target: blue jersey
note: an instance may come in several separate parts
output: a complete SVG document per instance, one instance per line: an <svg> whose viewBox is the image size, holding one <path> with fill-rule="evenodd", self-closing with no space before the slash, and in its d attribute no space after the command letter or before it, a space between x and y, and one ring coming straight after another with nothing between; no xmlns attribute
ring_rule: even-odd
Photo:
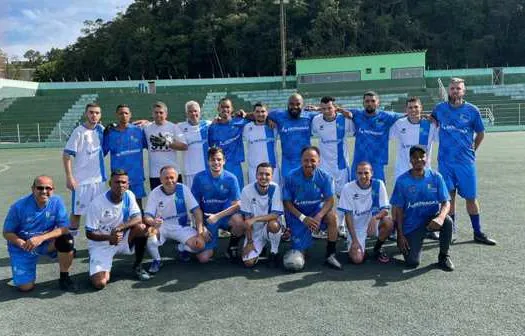
<svg viewBox="0 0 525 336"><path fill-rule="evenodd" d="M469 163L471 164L475 162L475 152L473 147L474 141L474 133L484 132L484 127L479 110L476 106L466 102L462 105L456 108L451 105L447 102L442 102L434 108L432 115L439 123L439 139L440 143L438 153L438 162L443 163Z"/></svg>
<svg viewBox="0 0 525 336"><path fill-rule="evenodd" d="M240 191L237 179L233 174L225 170L224 170L222 174L216 177L211 176L212 175L209 169L198 173L194 178L191 190L200 207L204 213L208 213L215 214L230 207L232 202L240 199Z"/></svg>
<svg viewBox="0 0 525 336"><path fill-rule="evenodd" d="M355 130L354 164L364 161L366 161L372 164L387 165L388 161L389 132L391 127L396 121L404 116L403 114L379 110L373 115L368 115L364 109L351 109Z"/></svg>
<svg viewBox="0 0 525 336"><path fill-rule="evenodd" d="M58 196L51 196L46 204L43 208L39 208L33 193L22 198L13 204L10 208L4 223L3 232L13 233L22 239L26 240L43 234L51 231L57 228L69 227L69 218L63 200ZM12 252L24 251L23 250L9 242L8 243L8 250Z"/></svg>
<svg viewBox="0 0 525 336"><path fill-rule="evenodd" d="M305 177L301 166L290 171L290 174L285 177L282 201L291 201L293 204L299 211L307 216L313 216L317 214L322 207L324 201L334 195L334 183L332 177L325 171L319 168L316 168L312 177Z"/></svg>
<svg viewBox="0 0 525 336"><path fill-rule="evenodd" d="M243 118L234 118L223 124L217 122L209 126L208 133L208 138L209 146L221 147L225 154L226 162L233 164L244 162L244 148L242 136L243 132L243 127L250 121Z"/></svg>
<svg viewBox="0 0 525 336"><path fill-rule="evenodd" d="M278 127L278 131L281 142L281 149L283 162L285 161L297 163L300 163L301 150L311 145L310 139L311 133L311 123L314 116L318 114L317 112L302 111L298 118L293 118L286 109L280 109L270 111L268 118L276 123Z"/></svg>
<svg viewBox="0 0 525 336"><path fill-rule="evenodd" d="M128 173L130 185L141 183L144 181L143 156L142 149L148 147L144 146L146 142L142 129L134 125L128 125L123 131L115 128L110 129L104 136L103 143L103 150L105 156L109 151L111 159L111 171L115 171L117 169L123 169Z"/></svg>
<svg viewBox="0 0 525 336"><path fill-rule="evenodd" d="M404 216L403 227L403 233L407 234L428 223L428 221L438 213L441 203L450 200L448 191L442 176L438 173L426 168L423 178L414 178L409 171L401 175L396 181L395 187L390 202L393 207L398 207L403 209Z"/></svg>

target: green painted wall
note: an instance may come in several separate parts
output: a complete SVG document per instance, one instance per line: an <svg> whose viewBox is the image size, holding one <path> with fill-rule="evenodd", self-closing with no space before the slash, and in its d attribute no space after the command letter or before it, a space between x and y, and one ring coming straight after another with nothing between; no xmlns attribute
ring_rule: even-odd
<svg viewBox="0 0 525 336"><path fill-rule="evenodd" d="M425 68L425 51L420 52L400 53L343 57L308 59L300 59L296 60L296 74L299 75L339 72L361 71L361 80L378 80L391 79L391 70L398 68L421 67ZM384 73L379 72L381 68L385 68ZM371 69L371 73L367 74L367 69Z"/></svg>

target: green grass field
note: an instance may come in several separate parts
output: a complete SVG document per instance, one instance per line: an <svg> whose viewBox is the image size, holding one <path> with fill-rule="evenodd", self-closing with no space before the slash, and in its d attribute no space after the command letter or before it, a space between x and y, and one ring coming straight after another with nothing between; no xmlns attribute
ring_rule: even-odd
<svg viewBox="0 0 525 336"><path fill-rule="evenodd" d="M452 247L451 253L457 271L446 273L434 267L438 254L437 243L428 241L425 245L422 266L415 270L406 270L397 262L381 266L370 260L360 266L345 264L344 272L333 271L321 265L324 253L324 241L317 241L304 272L291 274L261 265L251 271L218 258L210 265L182 264L169 258L160 273L149 282L137 282L132 278L130 257L115 259L111 282L105 290L93 291L88 283L86 239L80 237L77 247L79 251L72 273L82 289L77 293L62 293L57 286L58 266L43 257L38 267L37 287L32 293L20 294L10 286L11 274L5 241L0 239L0 313L2 324L0 335L191 335L478 335L525 335L525 329L525 264L522 259L523 219L525 212L525 133L491 133L486 136L478 155L479 196L482 207L482 220L485 228L498 242L498 246L490 247L475 244L463 201L458 204L459 239ZM47 174L54 177L57 191L69 203L69 195L66 191L60 149L2 149L0 153L0 184L3 192L0 198L0 216L2 223L10 204L30 191L30 184L36 174ZM174 255L174 245L168 243L163 250L163 257ZM387 252L393 254L398 252L393 243L388 243ZM219 254L224 251L224 239ZM289 249L286 243L281 249ZM390 182L392 170L389 166Z"/></svg>

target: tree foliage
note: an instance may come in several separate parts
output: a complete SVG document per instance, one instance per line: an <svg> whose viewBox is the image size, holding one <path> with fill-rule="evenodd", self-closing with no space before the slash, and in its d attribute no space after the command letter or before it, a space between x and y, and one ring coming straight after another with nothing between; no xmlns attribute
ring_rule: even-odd
<svg viewBox="0 0 525 336"><path fill-rule="evenodd" d="M270 0L135 0L124 13L118 14L113 21L105 22L100 19L84 22L83 35L73 44L62 50L52 49L43 58L38 51L24 57L28 58L36 53L47 62L38 67L36 79L43 81L63 79L70 80L87 80L141 78L183 78L272 75L278 73L280 68L280 51L279 6ZM521 65L525 49L525 0L292 0L286 6L287 53L288 69L292 73L295 58L361 53L427 49L427 63L431 68Z"/></svg>

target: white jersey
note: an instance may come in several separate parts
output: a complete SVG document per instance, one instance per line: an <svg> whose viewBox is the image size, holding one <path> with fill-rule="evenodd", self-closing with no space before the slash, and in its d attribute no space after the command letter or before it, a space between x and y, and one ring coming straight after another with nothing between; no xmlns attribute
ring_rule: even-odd
<svg viewBox="0 0 525 336"><path fill-rule="evenodd" d="M106 179L104 164L104 158L102 146L103 132L104 129L102 125L98 124L92 129L87 128L83 125L76 127L73 131L65 146L64 153L74 156L72 167L72 172L75 179L79 185L91 184L105 181Z"/></svg>
<svg viewBox="0 0 525 336"><path fill-rule="evenodd" d="M274 182L270 182L270 187L268 193L264 194L265 195L260 194L256 187L256 183L249 184L244 187L241 194L240 205L240 210L242 214L248 217L254 217L267 215L271 213L282 214L283 212L283 205L281 195L281 191L278 185ZM265 223L256 222L252 231L256 232L263 228Z"/></svg>
<svg viewBox="0 0 525 336"><path fill-rule="evenodd" d="M89 206L86 215L86 224L85 222L86 231L91 232L97 232L103 234L110 234L114 228L123 223L136 216L140 216L141 212L134 195L131 191L127 190L125 193L121 202L116 204L109 200L111 191L101 194L95 198ZM110 244L106 241L95 241L89 240L89 247L104 246Z"/></svg>
<svg viewBox="0 0 525 336"><path fill-rule="evenodd" d="M395 181L401 175L412 168L409 155L410 148L415 145L421 145L426 146L427 152L427 160L426 167L430 169L433 143L438 141L438 130L434 124L428 120L424 119L419 123L415 124L411 122L406 116L396 121L390 129L390 139L395 140L397 144L395 170Z"/></svg>
<svg viewBox="0 0 525 336"><path fill-rule="evenodd" d="M169 121L162 125L158 125L154 123L150 123L144 128L145 138L147 142L149 166L149 177L154 178L158 178L160 175L160 169L167 165L175 166L178 172L180 172L177 161L176 151L166 146L162 147L153 146L151 142L151 136L160 134L166 137L170 137L175 141L176 140L184 143L184 139L178 126Z"/></svg>
<svg viewBox="0 0 525 336"><path fill-rule="evenodd" d="M249 178L250 182L255 181L256 169L259 164L263 162L268 162L274 167L273 180L274 182L279 183L279 174L277 162L276 149L277 129L272 129L267 125L256 125L253 121L244 126L243 133L243 138L247 143L247 159L249 174Z"/></svg>
<svg viewBox="0 0 525 336"><path fill-rule="evenodd" d="M182 184L177 184L182 192L173 191L175 192L169 195L164 192L161 185L153 189L148 196L147 202L144 213L145 216L149 216L153 218L160 217L164 220L162 226L168 229L175 229L177 225L180 225L179 220L181 217L185 217L199 206L195 198L188 187ZM187 211L184 213L178 213L177 208L181 209L183 208ZM181 201L185 203L182 205L177 203ZM186 219L184 223L188 223Z"/></svg>
<svg viewBox="0 0 525 336"><path fill-rule="evenodd" d="M342 170L347 169L349 165L348 152L346 137L354 135L354 126L352 120L347 118L340 114L337 114L336 118L332 121L325 121L321 113L313 118L312 123L312 136L319 136L319 146L321 157L320 168L321 168L333 175L338 173Z"/></svg>
<svg viewBox="0 0 525 336"><path fill-rule="evenodd" d="M189 175L193 175L206 169L208 142L208 129L211 124L211 121L201 121L196 125L191 125L188 121L177 124L180 130L185 142L188 146L187 151L183 151L182 153L184 164L184 174Z"/></svg>
<svg viewBox="0 0 525 336"><path fill-rule="evenodd" d="M390 209L386 188L382 180L373 179L370 187L366 189L362 189L355 180L346 184L343 188L339 202L338 209L344 213L352 215L353 224L356 229L366 228L371 220L372 216L377 214L381 209Z"/></svg>

